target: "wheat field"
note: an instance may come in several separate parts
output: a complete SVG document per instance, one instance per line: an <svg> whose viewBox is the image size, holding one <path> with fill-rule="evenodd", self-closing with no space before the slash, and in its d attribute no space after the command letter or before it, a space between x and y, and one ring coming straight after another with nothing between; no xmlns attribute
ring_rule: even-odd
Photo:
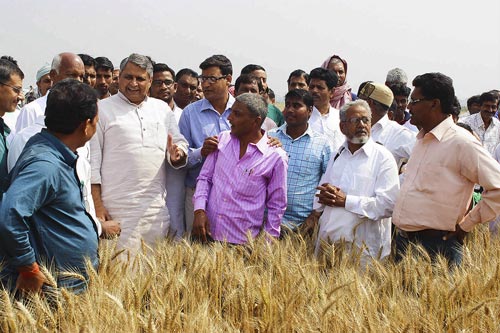
<svg viewBox="0 0 500 333"><path fill-rule="evenodd" d="M490 238L487 228L479 228L468 239L463 263L460 268L449 270L445 261L440 260L432 265L425 254L418 252L396 265L390 261L373 265L368 272L360 273L350 258L341 257L332 253L321 260L314 259L311 240L294 235L279 242L268 243L264 240L251 241L247 247L232 247L222 244L203 245L168 241L162 242L154 249L143 246L143 253L133 258L117 253L112 245L104 244L101 249L101 264L99 272L91 271L88 292L77 296L63 290L51 303L37 295L22 301L15 300L5 291L0 292L0 332L278 332L500 332L500 240Z"/></svg>

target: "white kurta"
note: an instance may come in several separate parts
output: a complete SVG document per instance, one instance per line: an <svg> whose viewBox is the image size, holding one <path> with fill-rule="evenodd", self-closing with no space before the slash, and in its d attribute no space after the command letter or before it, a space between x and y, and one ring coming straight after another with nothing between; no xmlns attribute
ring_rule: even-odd
<svg viewBox="0 0 500 333"><path fill-rule="evenodd" d="M391 236L391 227L390 218L399 190L399 184L397 168L394 158L388 150L371 139L353 154L349 150L346 143L337 159L332 156L325 173L320 180L320 184L328 183L338 187L346 194L345 207L326 207L320 204L315 200L313 207L316 211L324 210L319 221L319 232L316 250L318 251L320 239L333 243L342 240L353 243L359 248L366 246L364 255L375 258L387 256L390 252Z"/></svg>
<svg viewBox="0 0 500 333"><path fill-rule="evenodd" d="M166 203L166 174L165 159L167 151L167 134L173 135L173 143L178 145L187 155L188 143L180 133L174 114L166 103L160 100L146 97L140 105L135 105L120 93L98 102L99 120L96 133L91 141L92 184L101 184L101 196L104 206L113 219L121 222L122 231L118 242L119 246L135 251L139 248L142 238L150 245L167 234L169 227L169 215Z"/></svg>
<svg viewBox="0 0 500 333"><path fill-rule="evenodd" d="M330 144L332 148L333 155L335 155L342 144L345 140L345 136L340 129L340 123L339 112L336 108L330 107L329 113L323 116L315 106L313 108L309 122L312 129L317 132L325 135L329 140Z"/></svg>

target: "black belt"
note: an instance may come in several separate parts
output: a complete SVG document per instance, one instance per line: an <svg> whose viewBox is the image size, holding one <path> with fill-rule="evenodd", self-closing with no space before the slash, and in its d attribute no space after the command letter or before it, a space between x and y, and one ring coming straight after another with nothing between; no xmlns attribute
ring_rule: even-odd
<svg viewBox="0 0 500 333"><path fill-rule="evenodd" d="M416 239L439 238L441 238L446 235L450 231L440 230L430 229L426 229L424 230L417 231L409 232L411 231L398 230L400 236L407 239L411 240Z"/></svg>

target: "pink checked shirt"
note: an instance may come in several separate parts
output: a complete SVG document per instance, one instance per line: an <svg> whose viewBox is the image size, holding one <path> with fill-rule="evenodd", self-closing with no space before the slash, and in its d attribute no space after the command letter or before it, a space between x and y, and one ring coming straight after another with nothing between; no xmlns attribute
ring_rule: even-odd
<svg viewBox="0 0 500 333"><path fill-rule="evenodd" d="M280 148L269 147L267 143L268 139L266 134L257 144L249 144L245 154L240 160L240 141L226 130L219 135L219 141L218 150L208 156L197 180L196 191L193 198L194 210L202 209L206 211L210 224L210 232L215 240L238 244L246 243L248 230L254 239L262 230L274 237L279 237L281 220L287 205L287 171L288 159L284 150ZM267 207L267 220L264 222L264 212Z"/></svg>

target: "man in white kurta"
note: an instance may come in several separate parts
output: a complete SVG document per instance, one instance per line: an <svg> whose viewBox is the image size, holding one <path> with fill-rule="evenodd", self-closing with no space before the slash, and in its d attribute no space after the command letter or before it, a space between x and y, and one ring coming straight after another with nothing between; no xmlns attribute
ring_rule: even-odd
<svg viewBox="0 0 500 333"><path fill-rule="evenodd" d="M360 100L343 105L340 113L341 129L347 139L337 153L330 161L325 172L320 181L318 197L313 206L313 212L305 223L314 223L319 220L319 232L315 253L319 253L321 240L333 244L343 241L347 242L350 248L361 250L361 265L366 265L371 258L377 259L385 257L390 253L391 225L389 220L399 189L399 181L396 163L393 156L387 149L373 141L370 137L370 124L371 114L370 109L365 101Z"/></svg>
<svg viewBox="0 0 500 333"><path fill-rule="evenodd" d="M187 161L187 142L180 133L173 113L165 102L147 96L152 76L152 65L147 57L133 54L121 64L119 93L99 102L99 120L96 133L91 142L92 189L96 202L97 217L110 218L121 222L122 231L118 241L119 247L127 248L133 252L137 251L141 243L141 237L147 244L152 244L157 240L167 235L169 228L169 214L166 205L166 158L173 167L183 167Z"/></svg>

